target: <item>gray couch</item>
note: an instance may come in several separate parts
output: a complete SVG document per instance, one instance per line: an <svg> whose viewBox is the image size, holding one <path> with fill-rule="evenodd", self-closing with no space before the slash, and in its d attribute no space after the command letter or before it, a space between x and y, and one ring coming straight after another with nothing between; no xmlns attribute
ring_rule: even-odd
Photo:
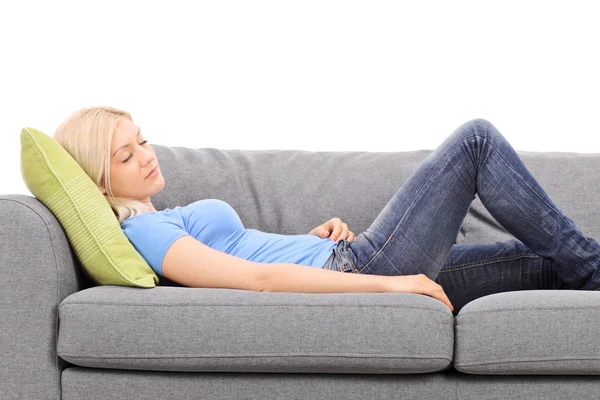
<svg viewBox="0 0 600 400"><path fill-rule="evenodd" d="M160 286L150 289L95 285L81 268L58 221L46 207L31 195L0 194L0 293L0 399L510 399L600 399L600 331L600 292L561 290L519 291L491 294L466 304L455 317L438 299L413 293L265 293L241 290L189 288L160 277ZM340 217L356 234L366 229L409 175L432 150L381 153L367 152L321 152L270 150L265 151L200 149L154 145L167 185L152 201L159 211L205 198L220 198L236 209L246 227L282 234L302 234L333 217ZM585 234L600 241L600 154L518 151L527 166L558 205L570 216ZM455 242L460 243L486 243L514 238L495 221L476 197Z"/></svg>

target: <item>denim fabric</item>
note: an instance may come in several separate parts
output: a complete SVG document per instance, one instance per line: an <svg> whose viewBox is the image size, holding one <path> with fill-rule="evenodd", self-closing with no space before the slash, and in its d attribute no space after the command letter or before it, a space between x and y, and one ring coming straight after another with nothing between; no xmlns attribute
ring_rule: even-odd
<svg viewBox="0 0 600 400"><path fill-rule="evenodd" d="M353 243L340 239L325 267L344 272L380 275L407 275L424 274L441 285L455 308L455 313L465 304L473 299L498 292L539 289L569 289L600 290L600 244L592 238L584 236L573 221L561 211L531 174L510 144L491 123L483 119L475 119L460 126L426 158L399 189L367 230L357 235ZM456 244L455 240L476 193L493 218L517 239L487 244Z"/></svg>
<svg viewBox="0 0 600 400"><path fill-rule="evenodd" d="M332 253L326 262L323 268L340 272L344 272L359 273L355 259L348 251L348 246L352 243L345 240L341 239L337 241L337 246L333 248Z"/></svg>

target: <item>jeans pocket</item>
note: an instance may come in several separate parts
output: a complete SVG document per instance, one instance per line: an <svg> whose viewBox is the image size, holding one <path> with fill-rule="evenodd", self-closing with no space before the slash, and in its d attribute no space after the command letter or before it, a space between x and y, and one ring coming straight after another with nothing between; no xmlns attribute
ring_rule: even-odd
<svg viewBox="0 0 600 400"><path fill-rule="evenodd" d="M348 247L348 241L341 239L338 242L337 246L332 249L332 253L326 262L323 268L324 269L332 270L340 272L356 273L360 273L357 267L356 262L353 257L349 252Z"/></svg>
<svg viewBox="0 0 600 400"><path fill-rule="evenodd" d="M354 273L354 270L353 265L349 260L345 259L343 260L339 260L338 263L338 269L336 269L340 272Z"/></svg>
<svg viewBox="0 0 600 400"><path fill-rule="evenodd" d="M359 273L361 272L358 269L355 261L352 256L349 252L348 247L348 241L344 240L341 244L333 250L337 252L336 258L338 258L339 270L340 272Z"/></svg>

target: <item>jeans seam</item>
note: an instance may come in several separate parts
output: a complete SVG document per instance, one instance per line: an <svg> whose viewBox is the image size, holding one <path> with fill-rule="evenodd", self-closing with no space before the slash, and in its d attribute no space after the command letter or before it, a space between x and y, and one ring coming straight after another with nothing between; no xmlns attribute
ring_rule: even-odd
<svg viewBox="0 0 600 400"><path fill-rule="evenodd" d="M468 138L463 140L454 147L449 153L448 157L433 171L431 173L424 182L415 196L412 203L409 205L405 214L411 209L413 205L417 200L420 193L430 180L433 175L443 166L447 163L449 159L459 148L463 143L472 138ZM396 232L403 219L403 217L396 225L394 229L386 241L381 247L370 259L361 269L361 271L368 267L373 260L377 257L389 242L392 237ZM427 257L431 258L428 254Z"/></svg>
<svg viewBox="0 0 600 400"><path fill-rule="evenodd" d="M348 254L347 247L347 241L341 238L336 246L333 250L336 255L336 259L337 259L335 271L340 272L355 272L355 268L352 259L351 255Z"/></svg>
<svg viewBox="0 0 600 400"><path fill-rule="evenodd" d="M350 262L351 270L352 268L352 273L360 273L360 271L358 269L358 268L354 262L352 255L350 254L347 248L347 243L348 243L345 239L344 242L344 250L346 253L346 255Z"/></svg>
<svg viewBox="0 0 600 400"><path fill-rule="evenodd" d="M528 253L521 253L521 254L503 257L488 259L481 261L477 261L469 263L461 264L457 265L453 265L448 268L443 267L441 271L440 269L440 274L446 272L452 272L457 270L464 269L472 267L484 265L500 261L514 260L522 258L534 258L541 257L536 254Z"/></svg>
<svg viewBox="0 0 600 400"><path fill-rule="evenodd" d="M419 197L418 197L422 191L429 182L434 174L441 168L446 165L450 158L459 148L465 141L471 139L469 138L462 141L455 146L444 161L444 163L442 163L428 176L426 181L423 184L415 196L412 203L410 204L405 213L412 209L413 206ZM399 226L403 219L403 217L398 223L394 229L392 233L382 248L388 243L390 238L395 234Z"/></svg>
<svg viewBox="0 0 600 400"><path fill-rule="evenodd" d="M544 204L556 214L558 215L565 224L570 226L570 223L562 216L560 212L556 210L550 205L541 197L539 195L521 176L517 171L513 169L511 165L502 155L500 151L494 151L505 163L521 180ZM582 235L588 244L593 245L590 241L588 237L584 235ZM489 145L492 149L497 150L490 142Z"/></svg>
<svg viewBox="0 0 600 400"><path fill-rule="evenodd" d="M346 264L348 263L343 262L345 256L341 253L344 251L340 249L340 244L344 243L345 245L345 240L340 241L342 242L338 242L338 244L333 250L335 254L335 260L337 260L335 263L335 267L337 268L333 269L338 272L346 272Z"/></svg>

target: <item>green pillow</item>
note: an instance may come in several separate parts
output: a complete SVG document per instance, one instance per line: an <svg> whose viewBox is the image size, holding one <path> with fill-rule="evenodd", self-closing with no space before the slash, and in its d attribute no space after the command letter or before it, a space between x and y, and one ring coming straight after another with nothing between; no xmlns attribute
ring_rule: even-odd
<svg viewBox="0 0 600 400"><path fill-rule="evenodd" d="M71 156L55 139L38 130L27 127L21 131L21 173L27 187L35 197L43 203L55 216L62 226L75 253L86 272L100 285L114 285L149 288L155 287L160 279L136 250L123 232L115 215L100 190Z"/></svg>

